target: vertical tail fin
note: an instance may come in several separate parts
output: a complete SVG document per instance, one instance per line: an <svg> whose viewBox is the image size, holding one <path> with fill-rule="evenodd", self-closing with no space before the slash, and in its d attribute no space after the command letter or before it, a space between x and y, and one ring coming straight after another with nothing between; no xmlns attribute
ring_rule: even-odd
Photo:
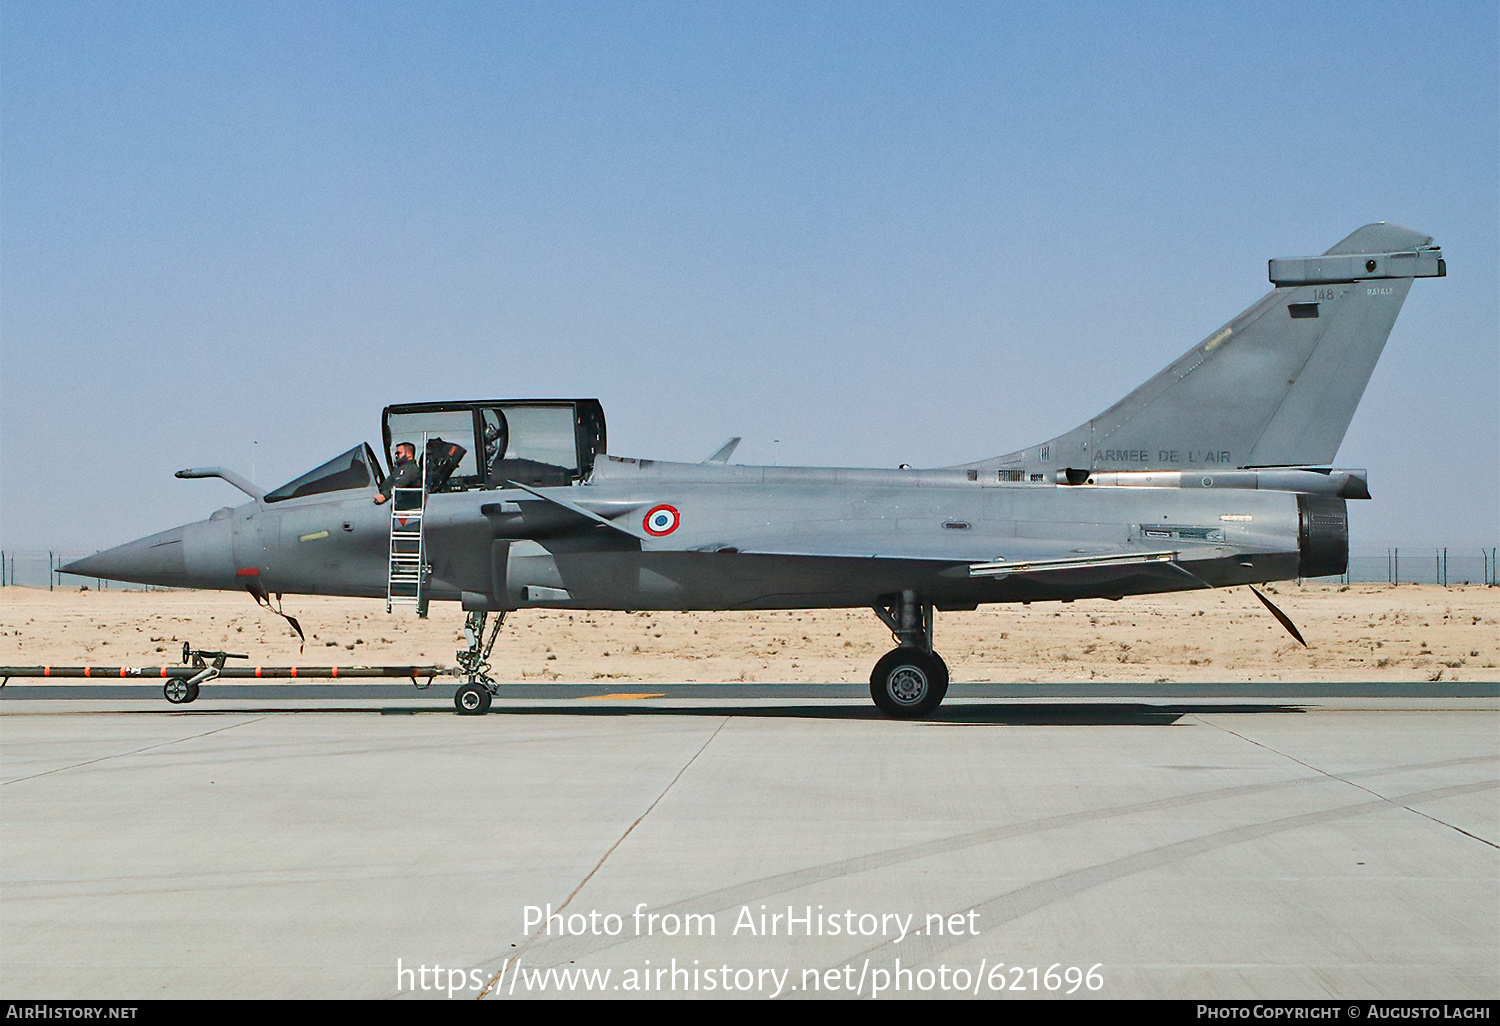
<svg viewBox="0 0 1500 1026"><path fill-rule="evenodd" d="M1414 278L1445 275L1441 252L1428 236L1394 224L1376 223L1360 228L1320 257L1273 259L1268 263L1274 290L1103 413L1047 443L970 466L999 471L1002 479L1024 480L1037 473L1050 482L1063 467L1086 470L1197 469L1326 465L1332 462Z"/></svg>

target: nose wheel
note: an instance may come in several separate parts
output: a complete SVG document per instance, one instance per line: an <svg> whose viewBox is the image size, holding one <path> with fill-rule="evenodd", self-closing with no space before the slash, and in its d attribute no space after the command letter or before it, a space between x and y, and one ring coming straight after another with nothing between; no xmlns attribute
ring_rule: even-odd
<svg viewBox="0 0 1500 1026"><path fill-rule="evenodd" d="M488 689L480 684L472 682L462 685L455 694L454 702L457 712L461 715L483 715L489 711L492 701L492 696Z"/></svg>

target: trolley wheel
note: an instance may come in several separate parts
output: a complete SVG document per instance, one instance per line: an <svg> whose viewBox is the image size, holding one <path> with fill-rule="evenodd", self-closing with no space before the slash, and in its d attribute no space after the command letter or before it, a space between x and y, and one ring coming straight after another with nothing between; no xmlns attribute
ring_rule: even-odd
<svg viewBox="0 0 1500 1026"><path fill-rule="evenodd" d="M190 685L186 678L171 678L164 684L163 691L164 696L169 703L176 704L184 704L192 702L197 697L198 689L196 685Z"/></svg>

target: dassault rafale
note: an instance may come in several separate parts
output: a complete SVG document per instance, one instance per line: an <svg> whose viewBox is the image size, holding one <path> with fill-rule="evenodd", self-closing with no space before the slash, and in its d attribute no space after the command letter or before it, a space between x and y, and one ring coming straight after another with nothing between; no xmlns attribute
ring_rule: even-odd
<svg viewBox="0 0 1500 1026"><path fill-rule="evenodd" d="M1269 260L1271 291L1107 410L1052 439L985 460L936 469L773 467L729 464L736 438L700 464L615 456L607 446L604 411L596 399L508 399L392 405L383 410L383 462L368 444L357 446L269 492L220 467L183 470L178 478L219 477L247 494L250 502L68 564L66 573L168 587L243 590L269 605L271 595L312 594L381 598L425 616L430 602L458 602L467 616L455 703L460 713L485 713L498 690L487 661L505 613L518 609L685 610L871 608L897 643L872 669L871 697L889 716L922 717L937 709L949 686L949 669L934 647L934 610L971 610L983 603L1064 601L1255 584L1344 573L1348 554L1346 500L1370 498L1365 471L1331 465L1413 280L1447 273L1440 250L1428 236L1395 224L1363 226L1320 256ZM1289 631L1296 628L1257 592Z"/></svg>

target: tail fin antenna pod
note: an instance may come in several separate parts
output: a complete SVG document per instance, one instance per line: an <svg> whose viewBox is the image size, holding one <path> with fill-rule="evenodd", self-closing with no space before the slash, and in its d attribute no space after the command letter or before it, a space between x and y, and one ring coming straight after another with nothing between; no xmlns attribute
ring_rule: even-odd
<svg viewBox="0 0 1500 1026"><path fill-rule="evenodd" d="M1271 259L1268 270L1275 289L1110 408L1075 429L1030 449L970 465L1011 480L1025 480L1034 473L1051 482L1061 469L1219 471L1252 467L1305 467L1331 464L1414 278L1446 275L1440 250L1427 235L1394 224L1378 223L1361 227L1320 257Z"/></svg>

